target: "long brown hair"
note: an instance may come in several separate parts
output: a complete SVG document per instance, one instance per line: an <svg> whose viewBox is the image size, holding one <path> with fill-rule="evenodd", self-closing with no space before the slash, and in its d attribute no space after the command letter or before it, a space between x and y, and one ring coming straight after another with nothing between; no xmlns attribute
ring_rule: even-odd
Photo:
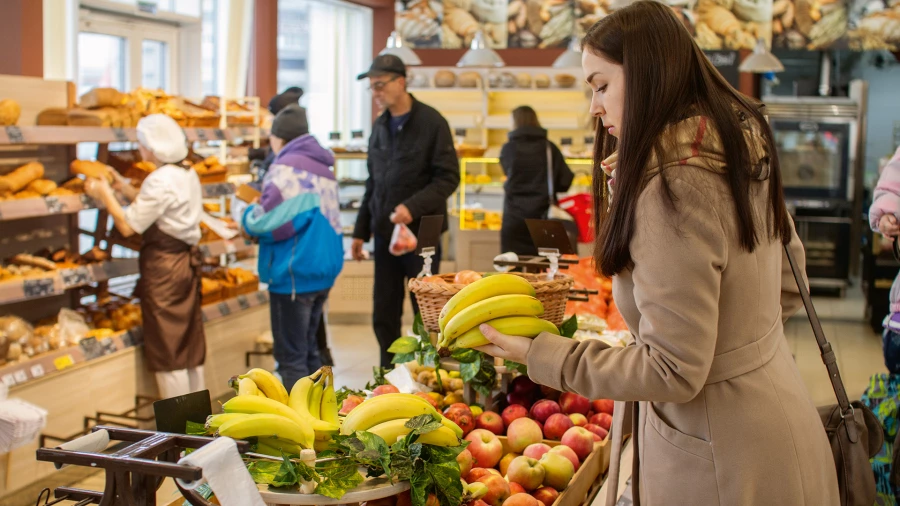
<svg viewBox="0 0 900 506"><path fill-rule="evenodd" d="M771 202L770 223L763 227L785 244L790 241L790 219L785 206L780 171L771 130L757 103L735 91L713 66L669 7L655 1L642 0L609 15L592 26L583 39L582 48L623 67L625 83L625 99L620 138L616 139L603 128L597 128L595 145L593 176L594 223L596 232L594 258L598 271L609 277L631 267L630 243L634 232L637 202L645 183L645 167L652 149L664 161L662 132L667 126L692 116L701 115L710 119L717 129L723 144L728 180L734 202L740 242L743 249L752 253L759 241L749 195L751 175L749 150L741 130L739 113L758 123L768 148L770 169L769 194ZM610 208L605 175L599 163L617 150L618 154L615 185L615 197ZM664 173L662 184L670 207L675 210L675 199Z"/></svg>
<svg viewBox="0 0 900 506"><path fill-rule="evenodd" d="M514 127L516 129L527 126L540 127L540 124L536 112L532 107L523 105L515 108L512 112Z"/></svg>

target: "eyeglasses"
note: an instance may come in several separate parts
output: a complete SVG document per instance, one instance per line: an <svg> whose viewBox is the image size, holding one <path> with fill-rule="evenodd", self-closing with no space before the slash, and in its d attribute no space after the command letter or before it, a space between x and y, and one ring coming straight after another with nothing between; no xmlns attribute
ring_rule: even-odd
<svg viewBox="0 0 900 506"><path fill-rule="evenodd" d="M369 92L378 92L382 91L388 84L398 79L401 76L395 76L385 81L372 82L368 88Z"/></svg>

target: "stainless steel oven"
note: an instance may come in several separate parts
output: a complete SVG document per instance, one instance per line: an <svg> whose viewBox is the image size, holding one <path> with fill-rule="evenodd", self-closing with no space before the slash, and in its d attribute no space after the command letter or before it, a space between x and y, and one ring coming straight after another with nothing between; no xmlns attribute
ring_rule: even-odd
<svg viewBox="0 0 900 506"><path fill-rule="evenodd" d="M771 124L778 153L786 198L840 200L847 201L852 200L850 175L851 123L844 121L839 122L818 120L801 121L780 119L772 119Z"/></svg>

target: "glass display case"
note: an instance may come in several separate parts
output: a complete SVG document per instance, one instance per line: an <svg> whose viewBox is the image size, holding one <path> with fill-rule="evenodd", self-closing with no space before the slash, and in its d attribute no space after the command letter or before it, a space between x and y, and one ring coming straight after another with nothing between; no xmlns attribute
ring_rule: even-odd
<svg viewBox="0 0 900 506"><path fill-rule="evenodd" d="M772 120L772 126L779 157L786 197L814 198L849 200L848 189L850 134L850 124L842 122Z"/></svg>

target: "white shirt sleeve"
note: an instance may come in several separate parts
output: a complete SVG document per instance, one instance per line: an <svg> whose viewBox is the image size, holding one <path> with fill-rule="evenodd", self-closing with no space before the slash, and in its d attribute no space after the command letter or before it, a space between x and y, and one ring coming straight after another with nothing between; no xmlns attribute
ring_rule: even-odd
<svg viewBox="0 0 900 506"><path fill-rule="evenodd" d="M125 219L129 226L138 234L142 234L160 218L176 199L174 193L169 189L166 181L159 177L148 177L143 183L137 197L125 211Z"/></svg>

